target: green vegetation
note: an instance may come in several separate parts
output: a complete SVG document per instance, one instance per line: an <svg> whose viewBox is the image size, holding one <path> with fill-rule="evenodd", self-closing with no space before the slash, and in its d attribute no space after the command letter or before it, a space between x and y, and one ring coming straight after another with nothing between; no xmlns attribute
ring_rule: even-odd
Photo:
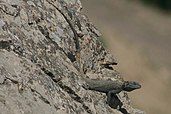
<svg viewBox="0 0 171 114"><path fill-rule="evenodd" d="M140 0L143 1L143 2L148 4L151 5L156 6L162 9L167 11L171 11L171 0Z"/></svg>

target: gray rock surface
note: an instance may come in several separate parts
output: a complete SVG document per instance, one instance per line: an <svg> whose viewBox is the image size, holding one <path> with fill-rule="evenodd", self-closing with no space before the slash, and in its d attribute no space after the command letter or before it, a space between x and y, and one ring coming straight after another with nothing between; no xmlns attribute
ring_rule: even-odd
<svg viewBox="0 0 171 114"><path fill-rule="evenodd" d="M100 34L99 32L88 19L87 17L80 12L82 8L81 4L79 0L0 0L0 114L88 114L86 113L95 114L120 114L120 112L115 109L110 108L106 103L106 95L102 93L86 90L81 86L84 84L83 77L97 78L101 79L107 76L117 79L122 79L118 73L110 66L116 64L116 61L111 54L107 52L99 40ZM128 112L139 114L142 112L134 109L130 106L130 101L126 93L122 92L119 96Z"/></svg>

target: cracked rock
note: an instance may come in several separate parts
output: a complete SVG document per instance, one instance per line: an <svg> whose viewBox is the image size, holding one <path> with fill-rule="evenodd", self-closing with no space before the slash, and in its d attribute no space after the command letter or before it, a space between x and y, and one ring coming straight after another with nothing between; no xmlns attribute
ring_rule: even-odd
<svg viewBox="0 0 171 114"><path fill-rule="evenodd" d="M105 78L105 74L111 74L110 78L121 79L121 78L117 71L110 67L117 64L114 57L104 48L98 38L101 34L93 25L85 15L81 14L81 10L82 8L80 0L5 0L0 0L0 110L1 114L113 114L122 114L119 110L112 108L106 104L106 95L97 92L86 90L81 86L85 83L82 79L86 77ZM124 106L130 107L125 109L129 112L137 114L137 109L132 108L129 102L129 98L127 99L123 96L120 95L121 101L125 102Z"/></svg>

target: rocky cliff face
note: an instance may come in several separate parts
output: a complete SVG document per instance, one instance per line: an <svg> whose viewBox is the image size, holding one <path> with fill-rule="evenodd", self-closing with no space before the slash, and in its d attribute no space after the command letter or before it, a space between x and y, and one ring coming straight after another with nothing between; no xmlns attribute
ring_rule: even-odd
<svg viewBox="0 0 171 114"><path fill-rule="evenodd" d="M118 72L111 67L117 63L110 53L106 51L99 40L100 34L98 30L93 26L85 15L82 15L80 11L82 7L79 0L69 0L71 1L63 0L0 0L0 110L1 114L77 114L82 114L86 113L95 114L120 114L121 112L111 108L106 103L106 95L101 93L88 90L85 90L82 86L84 83L83 78L85 77L102 79L108 77L122 80ZM134 109L130 106L130 101L126 93L122 92L118 96L124 107L129 113L142 113L141 111Z"/></svg>

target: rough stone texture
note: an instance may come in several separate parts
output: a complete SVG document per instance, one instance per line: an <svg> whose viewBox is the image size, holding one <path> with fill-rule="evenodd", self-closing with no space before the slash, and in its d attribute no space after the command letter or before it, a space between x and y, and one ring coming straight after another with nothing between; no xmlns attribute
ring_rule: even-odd
<svg viewBox="0 0 171 114"><path fill-rule="evenodd" d="M98 30L90 23L87 17L80 12L82 7L79 0L0 0L0 114L84 114L88 113L93 114L122 114L115 109L110 108L106 103L106 95L101 93L83 89L81 84L84 84L83 77L96 78L102 79L108 77L118 79L122 79L118 73L110 66L116 64L116 61L109 52L106 51L99 40L100 34ZM130 106L130 102L127 93L122 92L118 96L121 100L129 113L141 114L143 112L134 109Z"/></svg>

